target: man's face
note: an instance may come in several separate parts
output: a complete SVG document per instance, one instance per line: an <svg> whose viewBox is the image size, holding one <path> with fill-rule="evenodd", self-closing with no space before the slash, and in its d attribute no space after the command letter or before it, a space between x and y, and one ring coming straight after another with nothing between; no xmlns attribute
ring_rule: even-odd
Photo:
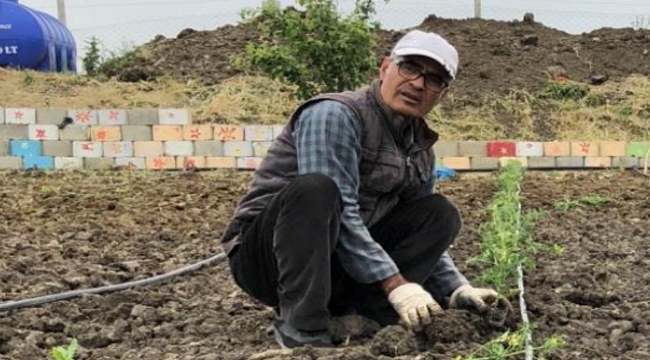
<svg viewBox="0 0 650 360"><path fill-rule="evenodd" d="M410 56L395 60L388 57L383 60L380 70L381 87L380 91L382 98L387 105L399 114L409 117L425 117L431 110L446 93L448 89L443 79L447 77L445 69L437 62L428 58L417 56ZM421 75L423 71L425 75Z"/></svg>

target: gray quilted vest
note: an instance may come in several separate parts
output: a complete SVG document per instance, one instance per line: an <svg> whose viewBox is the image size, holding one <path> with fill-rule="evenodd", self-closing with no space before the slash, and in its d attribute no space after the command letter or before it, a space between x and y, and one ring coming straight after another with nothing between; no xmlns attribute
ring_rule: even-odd
<svg viewBox="0 0 650 360"><path fill-rule="evenodd" d="M412 119L412 129L405 137L398 128L400 123L405 123L407 119L395 113L382 102L379 93L379 81L375 80L367 89L320 95L305 102L295 111L285 129L275 140L257 170L249 190L241 199L233 217L222 238L222 246L228 254L238 241L238 233L249 224L281 189L297 176L297 163L296 150L292 134L295 122L303 110L308 106L322 100L332 100L339 101L351 108L361 125L362 132L362 152L359 167L360 180L359 197L360 214L366 226L370 227L388 213L402 200L406 200L416 195L427 182L434 180L432 175L435 158L432 145L438 140L438 135L426 125L425 121L420 118Z"/></svg>

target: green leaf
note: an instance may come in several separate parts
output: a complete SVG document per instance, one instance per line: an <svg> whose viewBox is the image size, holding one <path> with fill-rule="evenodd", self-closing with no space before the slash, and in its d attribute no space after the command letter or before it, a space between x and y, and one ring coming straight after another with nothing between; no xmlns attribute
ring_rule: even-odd
<svg viewBox="0 0 650 360"><path fill-rule="evenodd" d="M73 339L70 344L66 347L57 346L52 349L52 355L55 360L74 360L74 356L78 348L78 343L76 339Z"/></svg>

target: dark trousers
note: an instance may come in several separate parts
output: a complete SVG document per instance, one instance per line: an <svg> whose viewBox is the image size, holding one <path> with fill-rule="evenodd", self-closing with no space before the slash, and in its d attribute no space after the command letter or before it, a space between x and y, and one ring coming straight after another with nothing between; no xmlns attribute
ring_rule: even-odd
<svg viewBox="0 0 650 360"><path fill-rule="evenodd" d="M334 251L338 240L342 207L340 192L332 180L321 174L300 175L282 190L242 233L241 243L230 255L230 266L236 283L251 296L276 309L279 319L300 330L327 330L330 315L337 315L352 308L358 313L385 325L397 323L398 317L378 284L358 284L343 269ZM423 198L401 204L369 230L374 240L381 244L398 266L402 275L409 281L425 284L441 255L448 248L460 229L461 221L457 210L443 195L433 194Z"/></svg>

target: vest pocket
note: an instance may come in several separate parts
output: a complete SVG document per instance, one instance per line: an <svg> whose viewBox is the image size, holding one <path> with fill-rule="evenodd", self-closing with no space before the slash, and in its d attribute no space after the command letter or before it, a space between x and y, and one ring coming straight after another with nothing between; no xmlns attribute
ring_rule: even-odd
<svg viewBox="0 0 650 360"><path fill-rule="evenodd" d="M405 174L405 160L401 154L390 151L380 151L364 148L362 151L362 158L359 169L360 173L360 179L361 191L366 191L378 194L382 194L390 192L402 186Z"/></svg>

